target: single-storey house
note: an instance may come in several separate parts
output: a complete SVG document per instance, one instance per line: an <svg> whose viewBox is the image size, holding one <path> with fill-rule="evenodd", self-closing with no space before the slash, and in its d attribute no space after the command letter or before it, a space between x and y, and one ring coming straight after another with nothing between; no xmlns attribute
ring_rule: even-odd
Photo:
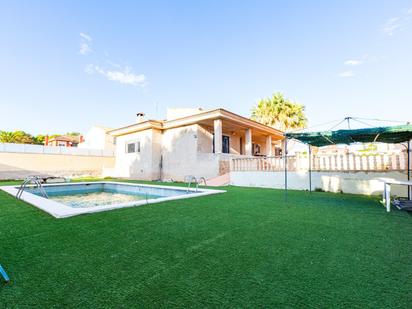
<svg viewBox="0 0 412 309"><path fill-rule="evenodd" d="M77 147L79 143L83 142L83 138L81 135L77 136L67 135L61 135L50 138L47 136L45 137L44 144L46 146L51 146L70 147Z"/></svg>
<svg viewBox="0 0 412 309"><path fill-rule="evenodd" d="M242 156L273 156L279 153L283 136L282 132L273 128L220 108L207 111L200 109L168 109L166 120L145 120L142 113L137 114L138 118L136 123L107 132L115 138L115 153L116 159L114 176L150 180L167 180L171 179L181 181L188 175L210 179L229 172L230 158Z"/></svg>

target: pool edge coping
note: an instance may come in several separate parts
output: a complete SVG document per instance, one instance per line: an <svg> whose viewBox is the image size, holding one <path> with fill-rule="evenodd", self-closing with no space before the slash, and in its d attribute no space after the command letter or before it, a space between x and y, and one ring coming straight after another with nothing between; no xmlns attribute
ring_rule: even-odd
<svg viewBox="0 0 412 309"><path fill-rule="evenodd" d="M144 184L126 182L104 181L97 181L93 182L80 182L62 183L44 184L43 187L54 186L96 184L113 184L129 186L144 187L153 187L165 189L170 189L182 191L190 191L195 193L188 195L182 195L165 197L117 204L107 205L103 205L85 208L73 208L49 199L24 191L20 199L25 202L51 215L55 218L66 218L84 214L88 214L112 210L124 208L128 208L158 203L168 201L198 197L223 193L227 192L226 190L222 190L198 188L197 190L194 188L186 188L178 186L172 186ZM19 185L13 185L11 186L0 186L0 190L1 190L15 197L18 191Z"/></svg>

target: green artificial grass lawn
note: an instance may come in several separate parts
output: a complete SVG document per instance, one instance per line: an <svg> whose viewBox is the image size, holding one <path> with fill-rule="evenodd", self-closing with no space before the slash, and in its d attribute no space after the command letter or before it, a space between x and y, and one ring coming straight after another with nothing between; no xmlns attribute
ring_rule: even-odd
<svg viewBox="0 0 412 309"><path fill-rule="evenodd" d="M89 308L174 307L244 307L335 308L339 307L376 308L410 308L412 303L412 216L405 212L395 211L388 214L376 198L351 195L290 191L287 204L282 190L227 187L227 193L218 195L155 204L63 219L56 219L43 212L0 191L0 262L12 278L11 284L0 283L0 307L36 307L40 308L63 307Z"/></svg>

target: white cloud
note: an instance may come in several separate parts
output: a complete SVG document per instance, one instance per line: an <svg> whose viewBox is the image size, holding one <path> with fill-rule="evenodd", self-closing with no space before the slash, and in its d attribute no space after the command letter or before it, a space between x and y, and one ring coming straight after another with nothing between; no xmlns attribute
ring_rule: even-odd
<svg viewBox="0 0 412 309"><path fill-rule="evenodd" d="M384 33L391 36L397 31L400 30L401 26L401 21L399 17L396 17L388 19L383 28Z"/></svg>
<svg viewBox="0 0 412 309"><path fill-rule="evenodd" d="M89 54L93 52L93 50L91 47L91 45L92 37L84 33L80 33L80 45L79 52L81 55L85 55Z"/></svg>
<svg viewBox="0 0 412 309"><path fill-rule="evenodd" d="M106 59L106 66L102 67L98 65L90 64L85 67L84 71L88 74L99 74L103 76L108 80L117 82L128 85L144 87L146 84L146 76L143 74L135 74L130 67L126 66L124 67L116 63ZM87 55L93 51L90 44L93 40L91 36L84 33L80 33L80 38L81 40L79 53L82 55ZM108 55L106 51L106 58Z"/></svg>
<svg viewBox="0 0 412 309"><path fill-rule="evenodd" d="M344 62L346 63L343 64L350 66L357 66L363 64L363 61L362 60L350 59Z"/></svg>
<svg viewBox="0 0 412 309"><path fill-rule="evenodd" d="M124 84L135 86L139 86L144 87L146 84L146 76L143 74L137 74L133 73L131 67L126 67L122 70L106 70L99 66L90 64L85 68L85 72L89 74L97 73L103 75L106 79Z"/></svg>
<svg viewBox="0 0 412 309"><path fill-rule="evenodd" d="M348 70L343 72L342 72L338 75L341 77L342 77L346 78L355 76L355 74L352 70Z"/></svg>
<svg viewBox="0 0 412 309"><path fill-rule="evenodd" d="M106 63L113 67L120 68L121 68L121 65L110 60L106 60Z"/></svg>
<svg viewBox="0 0 412 309"><path fill-rule="evenodd" d="M89 42L93 41L92 40L91 36L88 35L84 33L80 33L80 36L85 40Z"/></svg>
<svg viewBox="0 0 412 309"><path fill-rule="evenodd" d="M90 44L85 43L81 43L80 46L79 52L81 55L85 55L89 54L93 51L89 45Z"/></svg>
<svg viewBox="0 0 412 309"><path fill-rule="evenodd" d="M412 8L408 8L410 9L403 10L401 14L397 17L393 17L387 20L383 27L383 32L388 35L391 36L395 34L397 32L402 31L411 24L412 20Z"/></svg>

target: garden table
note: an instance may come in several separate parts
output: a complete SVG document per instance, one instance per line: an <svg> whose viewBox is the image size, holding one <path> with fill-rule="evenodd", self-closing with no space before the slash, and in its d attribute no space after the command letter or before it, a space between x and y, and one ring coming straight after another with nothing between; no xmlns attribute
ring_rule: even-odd
<svg viewBox="0 0 412 309"><path fill-rule="evenodd" d="M410 188L412 185L412 181L408 181L388 180L384 180L383 201L384 205L385 204L387 212L390 212L391 201L390 199L391 185L403 185L408 186L408 190L410 190Z"/></svg>

